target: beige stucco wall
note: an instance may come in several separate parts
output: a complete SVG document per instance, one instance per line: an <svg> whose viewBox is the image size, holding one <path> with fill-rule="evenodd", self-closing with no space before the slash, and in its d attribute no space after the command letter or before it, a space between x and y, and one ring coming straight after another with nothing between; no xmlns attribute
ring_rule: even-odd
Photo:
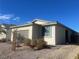
<svg viewBox="0 0 79 59"><path fill-rule="evenodd" d="M55 26L51 26L52 28L52 36L50 37L46 37L45 35L44 39L47 43L49 45L55 45L56 44L55 39L55 30L56 30Z"/></svg>
<svg viewBox="0 0 79 59"><path fill-rule="evenodd" d="M11 36L11 41L13 41L13 34L14 30L18 31L23 30L29 30L29 34L27 35L29 35L28 39L32 39L32 26L27 26L25 27L21 27L12 29Z"/></svg>
<svg viewBox="0 0 79 59"><path fill-rule="evenodd" d="M42 38L42 34L41 36L42 32L42 26L41 25L33 24L32 31L32 39L41 39Z"/></svg>
<svg viewBox="0 0 79 59"><path fill-rule="evenodd" d="M65 28L61 26L56 26L56 44L61 44L65 43Z"/></svg>
<svg viewBox="0 0 79 59"><path fill-rule="evenodd" d="M68 30L68 35L70 40L72 32L72 31L62 26L58 25L57 26L51 25L52 29L52 33L51 36L52 34L51 38L49 35L49 37L45 36L43 37L41 36L42 32L41 33L42 29L42 26L35 24L34 24L31 26L21 27L12 29L11 36L11 41L13 41L13 31L16 30L18 31L23 30L29 30L29 37L27 38L32 39L39 39L44 38L44 41L46 41L48 45L52 45L61 44L65 43L65 30Z"/></svg>
<svg viewBox="0 0 79 59"><path fill-rule="evenodd" d="M53 36L49 37L51 36L44 36L40 35L42 34L42 26L38 25L33 25L32 29L33 27L33 34L32 32L33 38L34 39L42 39L42 37L47 44L48 45L55 45L55 26L51 26L52 28L52 34L51 35Z"/></svg>
<svg viewBox="0 0 79 59"><path fill-rule="evenodd" d="M69 29L59 25L57 26L56 27L56 44L62 44L66 43L66 36L65 38L66 33L65 35L65 30L69 31L68 32L68 41L70 44L71 40L71 36L73 32L73 31Z"/></svg>

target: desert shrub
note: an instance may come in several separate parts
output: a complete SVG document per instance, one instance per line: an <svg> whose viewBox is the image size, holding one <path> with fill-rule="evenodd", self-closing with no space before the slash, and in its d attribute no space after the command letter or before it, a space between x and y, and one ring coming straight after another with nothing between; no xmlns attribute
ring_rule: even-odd
<svg viewBox="0 0 79 59"><path fill-rule="evenodd" d="M36 44L37 43L35 47L33 48L36 49L40 49L45 48L43 47L47 44L46 43L43 39L37 39L36 42L37 40Z"/></svg>
<svg viewBox="0 0 79 59"><path fill-rule="evenodd" d="M29 39L24 39L24 45L26 46L30 46L31 42L31 40Z"/></svg>
<svg viewBox="0 0 79 59"><path fill-rule="evenodd" d="M25 39L24 42L25 47L26 46L30 46L32 48L36 50L44 48L45 45L46 47L46 42L42 39L35 39L31 40L29 39Z"/></svg>

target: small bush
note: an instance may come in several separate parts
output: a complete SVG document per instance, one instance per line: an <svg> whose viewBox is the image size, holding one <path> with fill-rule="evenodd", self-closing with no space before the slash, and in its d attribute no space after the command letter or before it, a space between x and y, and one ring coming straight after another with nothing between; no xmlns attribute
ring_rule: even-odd
<svg viewBox="0 0 79 59"><path fill-rule="evenodd" d="M31 42L31 40L29 39L24 39L24 45L26 46L30 46Z"/></svg>
<svg viewBox="0 0 79 59"><path fill-rule="evenodd" d="M43 47L46 46L46 43L43 39L40 39L36 40L37 42L36 46L33 48L38 50L39 49L45 48Z"/></svg>
<svg viewBox="0 0 79 59"><path fill-rule="evenodd" d="M24 41L24 45L27 46L29 46L34 49L37 50L44 48L45 45L46 47L46 42L42 39L35 39L31 40L29 39L25 39Z"/></svg>

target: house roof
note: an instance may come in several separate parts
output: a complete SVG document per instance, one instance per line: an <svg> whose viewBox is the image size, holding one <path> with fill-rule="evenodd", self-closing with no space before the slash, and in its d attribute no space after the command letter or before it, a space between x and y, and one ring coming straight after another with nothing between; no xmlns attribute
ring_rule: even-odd
<svg viewBox="0 0 79 59"><path fill-rule="evenodd" d="M32 26L32 23L28 24L26 24L18 26L9 27L12 28L17 28L21 27Z"/></svg>
<svg viewBox="0 0 79 59"><path fill-rule="evenodd" d="M34 19L33 21L23 25L18 26L14 26L10 28L17 28L21 27L32 26L33 23L44 26L46 25L50 25L57 24L57 21L51 21L53 22L50 21L38 19Z"/></svg>
<svg viewBox="0 0 79 59"><path fill-rule="evenodd" d="M32 26L33 23L44 26L53 25L59 25L64 27L74 32L77 32L75 31L70 28L69 28L66 26L62 24L57 21L50 21L38 19L34 19L33 21L23 25L18 26L14 26L10 28L17 28L21 27Z"/></svg>
<svg viewBox="0 0 79 59"><path fill-rule="evenodd" d="M33 23L41 25L46 25L57 24L57 21L50 21L38 19L35 19L31 22L35 22Z"/></svg>

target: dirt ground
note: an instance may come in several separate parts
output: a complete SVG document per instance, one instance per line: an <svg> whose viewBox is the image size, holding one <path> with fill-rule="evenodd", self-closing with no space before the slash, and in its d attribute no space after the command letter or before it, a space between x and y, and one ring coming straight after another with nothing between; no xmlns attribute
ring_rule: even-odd
<svg viewBox="0 0 79 59"><path fill-rule="evenodd" d="M56 47L52 47L49 49L44 49L35 51L29 48L30 47L24 47L26 46L18 48L17 48L15 52L13 51L11 51L11 44L5 43L0 43L0 59L73 59L75 55L77 55L78 52L79 54L79 46L77 45L57 45Z"/></svg>

